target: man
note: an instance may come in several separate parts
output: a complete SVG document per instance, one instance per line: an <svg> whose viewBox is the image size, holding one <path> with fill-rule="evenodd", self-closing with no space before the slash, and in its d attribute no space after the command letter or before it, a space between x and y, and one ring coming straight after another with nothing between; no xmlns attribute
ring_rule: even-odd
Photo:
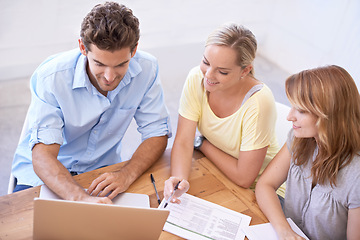
<svg viewBox="0 0 360 240"><path fill-rule="evenodd" d="M139 36L139 22L130 9L113 2L108 2L94 7L84 19L82 23L78 49L56 55L49 58L39 66L31 78L32 100L28 111L29 126L24 140L20 142L14 157L12 171L17 180L16 191L44 183L62 198L69 200L108 203L118 194L124 191L147 169L160 157L167 145L167 138L171 136L169 116L165 106L163 93L159 78L157 59L146 53L137 51ZM133 117L135 118L139 131L142 135L142 142L126 165L119 172L105 173L94 180L86 193L73 179L72 175L120 162L121 141Z"/></svg>

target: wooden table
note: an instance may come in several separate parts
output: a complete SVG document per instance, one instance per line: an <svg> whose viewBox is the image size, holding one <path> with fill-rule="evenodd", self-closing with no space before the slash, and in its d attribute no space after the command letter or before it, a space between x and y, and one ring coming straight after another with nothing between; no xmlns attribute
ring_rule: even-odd
<svg viewBox="0 0 360 240"><path fill-rule="evenodd" d="M192 171L189 180L191 187L188 193L195 196L223 206L235 211L251 216L252 218L250 225L258 224L268 222L267 218L263 215L256 202L255 196L252 190L239 187L222 174L211 162L200 153L195 150L193 158ZM33 199L39 196L40 186L36 187L0 197L0 239L32 239L33 225ZM147 194L150 198L150 206L156 208L158 204L154 189L150 179L150 173L152 173L155 179L157 188L161 199L163 198L164 181L170 177L170 149L168 149L158 161L150 168L136 181L130 187L127 192ZM81 186L87 188L96 177L105 172L110 171L115 171L121 168L124 163L121 163L78 175L74 177ZM159 239L169 240L181 238L167 232L163 231Z"/></svg>

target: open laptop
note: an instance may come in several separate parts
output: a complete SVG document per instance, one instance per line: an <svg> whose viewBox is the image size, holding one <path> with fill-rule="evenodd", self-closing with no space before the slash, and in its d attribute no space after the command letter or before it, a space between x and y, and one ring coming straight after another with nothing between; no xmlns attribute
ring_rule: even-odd
<svg viewBox="0 0 360 240"><path fill-rule="evenodd" d="M158 239L169 214L169 210L161 209L124 206L69 201L56 199L45 199L35 198L34 203L34 224L33 239L59 239L63 240L72 239L84 239L88 240L95 239L105 239L110 240L114 239L131 240L145 239L149 240Z"/></svg>

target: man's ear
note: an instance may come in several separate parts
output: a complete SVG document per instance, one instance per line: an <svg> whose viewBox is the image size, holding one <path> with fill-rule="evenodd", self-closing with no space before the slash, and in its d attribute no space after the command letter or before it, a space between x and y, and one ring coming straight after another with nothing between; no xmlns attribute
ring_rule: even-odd
<svg viewBox="0 0 360 240"><path fill-rule="evenodd" d="M85 56L87 56L87 50L81 38L78 39L78 40L80 52Z"/></svg>
<svg viewBox="0 0 360 240"><path fill-rule="evenodd" d="M131 54L131 58L134 56L137 50L138 44L137 44Z"/></svg>

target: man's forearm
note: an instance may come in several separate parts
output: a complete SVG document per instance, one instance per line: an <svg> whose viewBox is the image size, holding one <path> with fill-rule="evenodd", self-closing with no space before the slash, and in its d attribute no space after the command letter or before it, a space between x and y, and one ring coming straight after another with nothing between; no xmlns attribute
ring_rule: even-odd
<svg viewBox="0 0 360 240"><path fill-rule="evenodd" d="M142 143L140 145L126 165L118 171L114 172L108 172L101 175L94 180L88 188L88 192L93 196L99 196L103 197L108 195L108 198L112 199L120 193L126 191L133 182L140 176L157 160L158 160L163 153L166 147L167 143L167 136L162 136L160 137L153 137L146 140Z"/></svg>
<svg viewBox="0 0 360 240"><path fill-rule="evenodd" d="M152 137L148 139L141 143L131 158L121 171L125 171L129 178L130 184L136 180L140 176L156 161L158 160L166 149L168 136Z"/></svg>
<svg viewBox="0 0 360 240"><path fill-rule="evenodd" d="M39 177L46 185L63 199L72 200L78 200L82 198L86 194L84 191L76 182L72 177L66 168L58 161L57 156L60 146L56 144L47 145L40 143L33 148L33 155L32 153L34 171Z"/></svg>

